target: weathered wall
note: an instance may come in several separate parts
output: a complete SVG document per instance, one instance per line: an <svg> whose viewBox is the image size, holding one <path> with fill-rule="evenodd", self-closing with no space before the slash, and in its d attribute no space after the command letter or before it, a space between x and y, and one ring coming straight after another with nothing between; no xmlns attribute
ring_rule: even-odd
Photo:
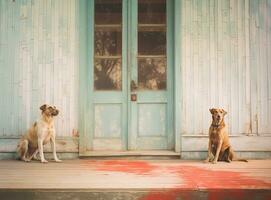
<svg viewBox="0 0 271 200"><path fill-rule="evenodd" d="M193 151L198 155L206 151L208 127L211 119L208 109L212 107L223 107L228 111L227 120L232 136L233 145L240 151L271 151L271 34L271 0L183 0L180 7L181 29L180 33L181 59L181 115L182 151L188 152L189 157ZM0 108L0 138L16 137L24 132L39 115L39 106L45 102L54 104L62 111L57 120L57 130L58 136L72 136L72 131L78 129L78 90L79 86L78 23L78 0L0 0L0 7ZM15 149L16 141L7 139L0 139L1 147L0 152L10 152L10 149ZM70 152L78 145L75 140L68 141L64 140L59 145L66 144L70 146L63 148Z"/></svg>
<svg viewBox="0 0 271 200"><path fill-rule="evenodd" d="M79 76L78 41L78 25L77 21L78 7L78 0L73 0L0 0L0 78L1 82L0 87L1 92L0 105L0 136L9 137L15 137L23 133L40 114L39 106L45 103L54 104L62 111L56 121L57 132L58 136L71 136L73 129L77 130L78 118L78 82Z"/></svg>
<svg viewBox="0 0 271 200"><path fill-rule="evenodd" d="M271 16L271 0L259 0L186 0L181 3L182 7L181 12L181 61L181 91L182 95L181 99L182 111L181 131L183 136L182 149L188 151L202 151L207 149L207 139L203 136L208 134L208 128L211 121L211 116L208 109L212 107L221 107L228 111L226 118L229 128L230 134L237 137L232 139L235 147L241 151L258 151L265 150L270 151L271 135ZM249 138L243 135L255 135L255 137ZM241 139L237 136L244 136Z"/></svg>

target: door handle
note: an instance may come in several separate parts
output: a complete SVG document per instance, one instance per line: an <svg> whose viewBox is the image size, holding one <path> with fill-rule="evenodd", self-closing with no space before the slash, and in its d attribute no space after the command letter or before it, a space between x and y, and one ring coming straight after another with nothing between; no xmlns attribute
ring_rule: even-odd
<svg viewBox="0 0 271 200"><path fill-rule="evenodd" d="M131 80L130 87L130 88L132 92L136 90L138 88L137 85L134 80Z"/></svg>
<svg viewBox="0 0 271 200"><path fill-rule="evenodd" d="M131 94L131 101L137 101L137 94Z"/></svg>

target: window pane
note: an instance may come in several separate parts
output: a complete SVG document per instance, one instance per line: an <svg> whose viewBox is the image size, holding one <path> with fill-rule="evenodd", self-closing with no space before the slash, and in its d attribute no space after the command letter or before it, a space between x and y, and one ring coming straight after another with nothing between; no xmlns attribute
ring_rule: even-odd
<svg viewBox="0 0 271 200"><path fill-rule="evenodd" d="M95 0L95 24L121 24L122 20L122 7L121 0Z"/></svg>
<svg viewBox="0 0 271 200"><path fill-rule="evenodd" d="M122 47L122 36L121 32L117 31L95 31L95 55L98 56L110 56L121 55Z"/></svg>
<svg viewBox="0 0 271 200"><path fill-rule="evenodd" d="M143 31L145 32L138 32L138 54L141 55L165 55L166 53L166 33L164 32L149 32Z"/></svg>
<svg viewBox="0 0 271 200"><path fill-rule="evenodd" d="M94 90L121 90L122 84L122 68L121 63L122 57L122 0L95 0L95 27L94 44Z"/></svg>
<svg viewBox="0 0 271 200"><path fill-rule="evenodd" d="M138 23L141 24L165 24L166 22L166 0L139 0L138 3Z"/></svg>
<svg viewBox="0 0 271 200"><path fill-rule="evenodd" d="M101 59L97 58L95 59L94 70L94 83L95 90L121 90L121 59Z"/></svg>
<svg viewBox="0 0 271 200"><path fill-rule="evenodd" d="M166 68L166 52L167 41L166 28L166 0L138 0L138 83L139 89L146 90L166 90L166 85L167 75Z"/></svg>
<svg viewBox="0 0 271 200"><path fill-rule="evenodd" d="M161 90L167 89L166 88L166 58L153 58L149 57L147 58L139 58L138 61L138 85L139 89Z"/></svg>

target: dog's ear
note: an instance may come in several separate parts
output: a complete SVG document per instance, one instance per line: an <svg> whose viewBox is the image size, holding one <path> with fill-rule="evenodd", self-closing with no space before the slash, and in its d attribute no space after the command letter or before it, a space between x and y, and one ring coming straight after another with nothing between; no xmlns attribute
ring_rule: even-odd
<svg viewBox="0 0 271 200"><path fill-rule="evenodd" d="M209 110L211 114L213 114L215 110L214 108L210 108Z"/></svg>
<svg viewBox="0 0 271 200"><path fill-rule="evenodd" d="M41 106L40 109L40 110L44 111L46 109L47 105L45 104Z"/></svg>
<svg viewBox="0 0 271 200"><path fill-rule="evenodd" d="M223 108L222 110L224 117L227 113Z"/></svg>

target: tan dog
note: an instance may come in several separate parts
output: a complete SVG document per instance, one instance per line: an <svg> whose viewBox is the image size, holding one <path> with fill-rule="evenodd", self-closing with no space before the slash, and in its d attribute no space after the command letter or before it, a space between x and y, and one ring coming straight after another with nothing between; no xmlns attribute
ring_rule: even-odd
<svg viewBox="0 0 271 200"><path fill-rule="evenodd" d="M224 121L224 117L227 113L225 110L212 108L210 111L212 115L212 123L209 129L209 139L208 152L208 156L205 162L208 162L217 163L217 161L223 161L230 162L235 160L238 161L242 161L247 162L247 160L241 159L237 159L233 150L229 143L228 130L226 126Z"/></svg>
<svg viewBox="0 0 271 200"><path fill-rule="evenodd" d="M51 142L52 151L53 151L54 160L57 162L61 162L62 161L57 158L56 152L55 141L56 134L55 132L54 121L53 117L58 115L59 111L54 106L50 106L45 104L40 107L41 111L42 109L41 118L35 122L25 135L23 135L17 147L17 151L21 160L28 162L34 157L36 160L37 153L39 153L42 164L48 162L44 157L43 149L43 145L48 144L46 143Z"/></svg>

